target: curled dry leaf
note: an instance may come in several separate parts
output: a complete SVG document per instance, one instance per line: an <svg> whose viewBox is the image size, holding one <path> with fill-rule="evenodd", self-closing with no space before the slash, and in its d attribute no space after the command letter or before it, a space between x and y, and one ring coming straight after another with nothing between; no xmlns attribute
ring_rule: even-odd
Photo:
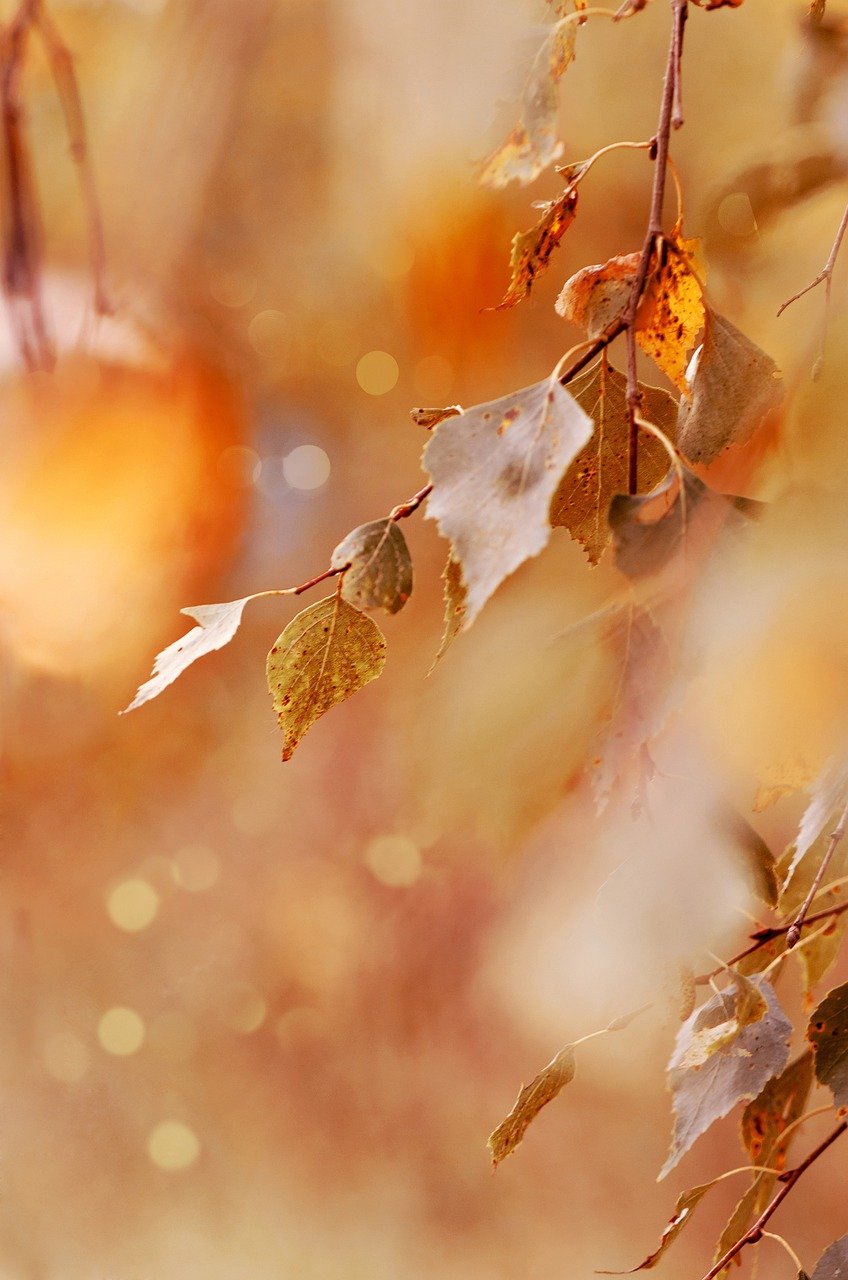
<svg viewBox="0 0 848 1280"><path fill-rule="evenodd" d="M611 536L606 514L613 495L627 490L628 466L629 417L626 400L626 378L603 357L597 365L569 385L570 392L593 420L595 429L592 437L565 473L551 503L550 520L553 527L565 527L583 547L591 564L597 564ZM674 399L661 389L640 384L641 415L673 440L676 430L677 405ZM668 470L668 454L661 441L651 434L642 433L638 456L640 489L650 489L660 481Z"/></svg>
<svg viewBox="0 0 848 1280"><path fill-rule="evenodd" d="M780 402L782 389L777 366L772 359L723 317L707 309L703 344L699 351L691 392L691 402L681 400L678 430L678 447L692 463L711 463L727 446L743 444L751 437Z"/></svg>
<svg viewBox="0 0 848 1280"><path fill-rule="evenodd" d="M554 1058L529 1084L522 1087L515 1104L508 1115L488 1138L488 1145L494 1167L515 1150L522 1140L527 1129L534 1118L547 1103L553 1100L574 1077L576 1067L574 1046L569 1043Z"/></svg>
<svg viewBox="0 0 848 1280"><path fill-rule="evenodd" d="M267 663L268 686L284 737L283 760L288 760L306 732L322 715L379 676L385 663L385 639L373 620L350 605L337 593L310 606L295 617L284 630L269 653Z"/></svg>
<svg viewBox="0 0 848 1280"><path fill-rule="evenodd" d="M700 1135L741 1101L752 1100L769 1080L780 1073L786 1065L792 1028L782 1011L772 988L764 978L756 977L749 981L735 974L735 993L721 992L699 1008L680 1029L668 1070L669 1085L672 1090L675 1121L671 1150L658 1178L665 1178ZM698 1036L735 1021L739 1032L725 1039L705 1061L687 1067L686 1060ZM752 986L765 998L766 1008L761 1017L742 1025L737 1021L737 1009L744 1017L756 1010L747 994Z"/></svg>
<svg viewBox="0 0 848 1280"><path fill-rule="evenodd" d="M574 274L566 282L555 303L555 309L559 315L585 330L589 339L597 338L622 319L626 313L637 274L641 255L633 253L613 257L603 264L587 266Z"/></svg>
<svg viewBox="0 0 848 1280"><path fill-rule="evenodd" d="M155 659L151 678L140 686L132 702L125 709L125 713L135 709L157 696L177 678L190 665L199 658L223 647L233 638L240 624L245 605L256 597L252 595L232 602L186 607L180 611L194 619L200 624L159 653Z"/></svg>
<svg viewBox="0 0 848 1280"><path fill-rule="evenodd" d="M812 1014L807 1031L807 1037L813 1047L815 1055L815 1072L817 1080L831 1090L837 1107L848 1106L848 982L831 990Z"/></svg>
<svg viewBox="0 0 848 1280"><path fill-rule="evenodd" d="M547 270L551 257L566 231L575 219L578 195L576 191L568 188L556 199L544 205L542 216L533 227L514 236L511 251L511 280L506 293L495 309L506 309L514 306L528 296L537 278Z"/></svg>
<svg viewBox="0 0 848 1280"><path fill-rule="evenodd" d="M684 1069L701 1067L716 1053L736 1041L743 1029L762 1019L767 1011L766 1000L753 982L740 974L734 974L733 979L736 985L735 998L724 1020L712 1025L710 1021L693 1032L679 1064Z"/></svg>
<svg viewBox="0 0 848 1280"><path fill-rule="evenodd" d="M410 412L411 416L416 424L425 428L430 431L441 422L451 417L459 415L463 412L462 405L453 405L442 408L431 408L427 407L413 408Z"/></svg>
<svg viewBox="0 0 848 1280"><path fill-rule="evenodd" d="M359 609L382 608L391 613L397 613L411 596L413 577L412 562L405 539L396 521L386 518L361 525L348 534L332 553L330 566L339 570L349 566L342 579L341 594L348 603Z"/></svg>
<svg viewBox="0 0 848 1280"><path fill-rule="evenodd" d="M613 1275L623 1275L654 1268L688 1223L694 1210L705 1195L721 1179L717 1178L706 1184L702 1184L682 1193L677 1199L673 1215L664 1229L657 1249L636 1266L623 1271L617 1270L599 1270L596 1274Z"/></svg>
<svg viewBox="0 0 848 1280"><path fill-rule="evenodd" d="M442 575L444 586L445 610L444 632L440 646L433 663L432 671L443 656L463 627L466 610L466 591L461 568L457 561L450 555Z"/></svg>
<svg viewBox="0 0 848 1280"><path fill-rule="evenodd" d="M848 1235L845 1235L831 1245L824 1251L815 1268L811 1280L843 1280L848 1273Z"/></svg>
<svg viewBox="0 0 848 1280"><path fill-rule="evenodd" d="M780 1075L766 1085L757 1097L746 1107L741 1120L741 1140L752 1164L779 1170L785 1169L787 1152L793 1133L783 1142L782 1135L804 1113L814 1077L812 1052L807 1051L788 1065ZM746 1232L753 1218L761 1213L771 1198L776 1181L775 1173L758 1172L753 1175L752 1183L736 1206L716 1245L715 1259L722 1257Z"/></svg>
<svg viewBox="0 0 848 1280"><path fill-rule="evenodd" d="M438 426L424 452L424 465L434 485L426 512L452 544L452 555L460 566L466 589L466 610L461 629L466 631L494 591L520 564L542 551L552 533L548 516L551 498L564 472L591 434L591 420L556 379L547 379L529 388L467 410L459 419Z"/></svg>

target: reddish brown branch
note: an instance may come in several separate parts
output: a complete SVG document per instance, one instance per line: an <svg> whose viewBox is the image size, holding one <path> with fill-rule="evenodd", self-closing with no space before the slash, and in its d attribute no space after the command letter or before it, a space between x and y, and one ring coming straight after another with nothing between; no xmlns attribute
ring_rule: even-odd
<svg viewBox="0 0 848 1280"><path fill-rule="evenodd" d="M836 827L831 834L828 846L805 899L802 905L787 931L787 948L791 949L798 943L805 920L810 907L818 891L825 872L848 826L848 805L847 803Z"/></svg>
<svg viewBox="0 0 848 1280"><path fill-rule="evenodd" d="M337 568L331 567L307 581L294 588L290 589L290 594L299 595L326 580L336 576L344 572L350 566L348 564Z"/></svg>
<svg viewBox="0 0 848 1280"><path fill-rule="evenodd" d="M406 518L414 513L432 492L433 486L431 482L416 493L411 499L393 508L388 518L393 522Z"/></svg>
<svg viewBox="0 0 848 1280"><path fill-rule="evenodd" d="M848 1120L843 1120L795 1169L785 1172L778 1176L778 1181L783 1184L767 1207L748 1230L714 1265L703 1278L703 1280L714 1280L747 1245L758 1243L762 1236L764 1227L804 1173L848 1128Z"/></svg>
<svg viewBox="0 0 848 1280"><path fill-rule="evenodd" d="M697 985L703 985L744 959L761 949L777 938L788 934L793 927L794 922L782 926L766 927L751 934L752 944L728 960L726 965L721 966L707 973L697 976L694 980ZM848 911L848 900L833 907L823 909L804 918L801 927L806 928L821 921L837 917Z"/></svg>

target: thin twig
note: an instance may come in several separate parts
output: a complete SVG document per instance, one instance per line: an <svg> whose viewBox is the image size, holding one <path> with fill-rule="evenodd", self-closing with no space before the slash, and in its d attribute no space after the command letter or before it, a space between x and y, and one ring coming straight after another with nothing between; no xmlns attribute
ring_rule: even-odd
<svg viewBox="0 0 848 1280"><path fill-rule="evenodd" d="M696 985L705 985L710 979L723 971L725 967L732 967L764 947L770 942L788 933L793 926L794 921L784 925L764 928L751 935L753 940L751 945L729 959L726 965L705 974L697 976L694 980ZM824 909L805 917L801 927L806 928L822 920L834 918L848 911L848 899L836 906Z"/></svg>
<svg viewBox="0 0 848 1280"><path fill-rule="evenodd" d="M388 519L393 522L406 518L414 513L432 492L433 484L429 483L420 490L410 499L404 503L397 505L390 513Z"/></svg>
<svg viewBox="0 0 848 1280"><path fill-rule="evenodd" d="M704 1276L702 1280L714 1280L747 1245L758 1243L763 1237L763 1229L803 1174L848 1128L848 1120L842 1120L838 1126L794 1169L779 1175L778 1180L783 1184L769 1204L745 1234L733 1245L725 1253Z"/></svg>
<svg viewBox="0 0 848 1280"><path fill-rule="evenodd" d="M831 303L833 273L843 240L848 229L848 205L846 205L829 255L824 267L815 278L802 289L784 302L776 313L778 317L793 303L822 284L825 283L825 302L818 356L814 368L813 377L817 376L824 361Z"/></svg>
<svg viewBox="0 0 848 1280"><path fill-rule="evenodd" d="M765 1231L762 1232L763 1238L772 1239L781 1245L792 1261L799 1275L803 1275L803 1267L799 1257L792 1248L784 1237L776 1233Z"/></svg>
<svg viewBox="0 0 848 1280"><path fill-rule="evenodd" d="M817 893L825 872L848 826L848 804L846 804L836 827L831 834L828 846L805 899L802 905L787 931L787 949L792 949L798 942L807 913Z"/></svg>

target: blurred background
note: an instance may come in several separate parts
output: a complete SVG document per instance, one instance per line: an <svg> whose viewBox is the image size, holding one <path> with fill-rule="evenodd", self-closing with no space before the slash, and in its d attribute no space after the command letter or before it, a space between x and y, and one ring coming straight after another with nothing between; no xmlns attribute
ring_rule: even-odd
<svg viewBox="0 0 848 1280"><path fill-rule="evenodd" d="M565 1280L636 1262L655 1246L679 1190L744 1161L727 1120L658 1188L671 1123L662 1074L676 1028L661 993L679 959L701 970L739 946L755 905L701 816L704 791L722 793L780 850L793 834L807 784L841 741L848 709L844 410L848 330L835 319L824 378L810 384L823 298L812 294L776 321L776 306L820 270L842 211L846 136L842 44L810 51L791 0L690 15L685 62L686 129L673 143L686 194L686 234L706 236L711 300L782 363L793 395L777 448L737 470L747 493L777 501L745 550L703 586L694 618L706 659L669 739L654 820L596 816L582 775L608 711L618 669L591 627L561 635L623 588L608 561L592 572L566 534L512 579L427 679L441 634L444 545L420 514L403 525L415 559L416 591L400 616L379 620L390 645L385 676L319 723L287 766L264 681L264 655L296 609L285 599L252 604L236 640L131 717L118 718L158 651L188 627L179 607L297 583L321 571L342 535L417 491L425 433L408 418L412 405L483 401L540 379L578 338L551 305L567 274L642 243L652 173L641 152L609 156L582 188L580 214L548 276L516 312L488 312L506 290L510 239L559 188L550 174L527 191L483 192L473 168L507 131L546 16L541 1L53 0L49 9L74 58L103 216L113 317L93 315L85 214L48 62L32 38L21 83L25 135L42 213L44 307L58 356L52 373L24 371L10 329L0 343L0 522L0 1079L0 1275L6 1280L422 1277ZM626 24L589 23L561 90L566 159L654 130L669 15L659 2ZM484 1142L526 1081L562 1046L661 991L654 1011L624 1032L581 1049L575 1084L537 1120L521 1149L492 1177ZM835 1152L811 1173L779 1221L809 1264L845 1225ZM723 1184L678 1245L668 1272L698 1276L742 1186ZM757 817L750 809L761 786L785 797ZM797 1012L802 993L793 973L784 999ZM767 1254L763 1274L790 1266Z"/></svg>

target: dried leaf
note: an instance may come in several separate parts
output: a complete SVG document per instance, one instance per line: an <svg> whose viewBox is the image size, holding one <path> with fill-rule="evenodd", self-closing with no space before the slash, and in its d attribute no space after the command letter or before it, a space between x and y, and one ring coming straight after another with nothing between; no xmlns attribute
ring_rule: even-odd
<svg viewBox="0 0 848 1280"><path fill-rule="evenodd" d="M487 1140L494 1168L520 1144L529 1125L542 1108L559 1094L564 1086L574 1078L576 1066L574 1046L568 1044L555 1057L529 1084L522 1087L515 1104L510 1113L493 1132Z"/></svg>
<svg viewBox="0 0 848 1280"><path fill-rule="evenodd" d="M626 378L603 358L596 366L570 384L569 390L594 421L595 429L593 436L565 473L551 504L550 519L553 526L566 528L584 548L591 564L597 563L610 539L607 511L613 495L627 489L628 469L629 419L626 400ZM673 440L676 432L677 405L673 398L661 389L640 384L641 415ZM650 489L667 473L668 453L656 437L644 432L640 434L638 458L640 489Z"/></svg>
<svg viewBox="0 0 848 1280"><path fill-rule="evenodd" d="M232 602L186 607L180 611L200 624L158 654L155 659L151 678L140 686L132 702L123 710L125 714L157 696L177 678L190 665L199 658L223 647L233 638L240 624L245 605L256 597L252 595Z"/></svg>
<svg viewBox="0 0 848 1280"><path fill-rule="evenodd" d="M561 155L563 147L557 138L558 99L556 86L574 57L577 23L560 21L549 32L535 59L531 73L522 95L519 121L503 143L482 163L478 181L487 186L500 189L513 180L527 186ZM569 0L563 0L560 9L563 18L585 7L577 1L566 8Z"/></svg>
<svg viewBox="0 0 848 1280"><path fill-rule="evenodd" d="M693 0L694 3L708 10L718 9L722 7L739 7L743 2L743 0Z"/></svg>
<svg viewBox="0 0 848 1280"><path fill-rule="evenodd" d="M831 1245L824 1251L815 1268L811 1280L843 1280L848 1273L848 1235L845 1235Z"/></svg>
<svg viewBox="0 0 848 1280"><path fill-rule="evenodd" d="M812 1053L808 1050L786 1067L782 1074L767 1084L755 1100L746 1107L741 1120L741 1137L743 1146L753 1164L780 1170L785 1168L787 1151L793 1136L781 1143L781 1136L804 1112L814 1077ZM722 1257L745 1233L754 1217L759 1215L771 1198L776 1180L775 1174L762 1172L754 1174L751 1184L735 1208L716 1245L715 1259Z"/></svg>
<svg viewBox="0 0 848 1280"><path fill-rule="evenodd" d="M817 1080L831 1090L837 1107L848 1106L848 982L831 990L812 1014L806 1034L815 1051L815 1071Z"/></svg>
<svg viewBox="0 0 848 1280"><path fill-rule="evenodd" d="M413 408L410 413L416 425L431 430L441 422L451 417L459 415L463 412L462 405L453 405L442 408Z"/></svg>
<svg viewBox="0 0 848 1280"><path fill-rule="evenodd" d="M596 1274L613 1275L623 1275L654 1268L688 1223L696 1206L706 1194L721 1178L717 1178L705 1184L700 1185L682 1193L677 1200L673 1214L663 1231L658 1248L644 1259L639 1265L624 1271L608 1270L599 1270Z"/></svg>
<svg viewBox="0 0 848 1280"><path fill-rule="evenodd" d="M527 231L518 233L513 237L511 253L511 278L508 290L495 309L505 309L515 306L529 294L536 279L547 270L552 255L565 233L576 217L577 191L568 188L556 199L544 205L542 217Z"/></svg>
<svg viewBox="0 0 848 1280"><path fill-rule="evenodd" d="M764 903L773 908L777 906L780 894L780 880L777 873L775 858L767 844L751 824L731 806L724 804L715 810L715 821L718 829L727 836L732 844L742 855L755 891Z"/></svg>
<svg viewBox="0 0 848 1280"><path fill-rule="evenodd" d="M770 984L763 977L750 980L766 1000L765 1015L740 1028L738 1035L724 1043L702 1064L686 1068L684 1062L696 1036L735 1017L738 1002L748 1003L742 978L735 974L736 993L720 992L697 1010L680 1029L668 1070L675 1115L675 1128L670 1152L659 1178L667 1176L700 1135L741 1101L754 1099L768 1081L784 1069L788 1056L791 1025L782 1012Z"/></svg>
<svg viewBox="0 0 848 1280"><path fill-rule="evenodd" d="M564 318L584 329L589 339L599 337L625 316L641 258L639 253L613 257L603 264L587 266L571 276L562 289L555 303L555 310Z"/></svg>
<svg viewBox="0 0 848 1280"><path fill-rule="evenodd" d="M442 577L444 584L445 610L445 621L442 641L432 667L431 672L443 656L463 627L466 610L466 590L460 566L451 554L448 559Z"/></svg>
<svg viewBox="0 0 848 1280"><path fill-rule="evenodd" d="M702 1026L693 1032L688 1045L679 1064L681 1068L688 1069L702 1066L717 1052L732 1044L744 1029L763 1018L767 1011L766 1001L754 983L742 975L735 974L736 993L733 1005L724 1021L711 1025Z"/></svg>
<svg viewBox="0 0 848 1280"><path fill-rule="evenodd" d="M802 817L794 847L794 852L786 874L785 885L789 884L802 860L822 833L825 826L836 811L844 805L848 796L848 759L835 757L828 762L823 771L812 786L810 801Z"/></svg>
<svg viewBox="0 0 848 1280"><path fill-rule="evenodd" d="M270 651L267 662L268 685L284 736L283 760L288 760L306 732L322 715L380 675L385 661L385 639L374 621L336 594L307 607L289 623Z"/></svg>
<svg viewBox="0 0 848 1280"><path fill-rule="evenodd" d="M466 411L457 421L439 425L424 452L424 463L433 483L426 516L437 520L441 533L451 541L453 558L460 564L466 588L466 611L461 630L469 628L492 593L518 566L541 551L550 537L549 506L562 474L591 435L591 420L556 379L547 379L528 388Z"/></svg>
<svg viewBox="0 0 848 1280"><path fill-rule="evenodd" d="M727 446L745 444L780 401L782 388L775 362L726 319L709 309L706 313L703 345L700 349L693 381L691 402L681 401L677 444L692 463L711 463Z"/></svg>
<svg viewBox="0 0 848 1280"><path fill-rule="evenodd" d="M361 525L348 534L332 553L331 567L341 569L349 565L342 578L341 593L345 600L358 609L382 608L393 614L401 609L411 595L413 574L412 563L405 539L396 521L386 518Z"/></svg>
<svg viewBox="0 0 848 1280"><path fill-rule="evenodd" d="M793 953L801 967L807 997L836 963L848 925L848 920L844 914L834 918L827 929L820 932L822 925L818 924L804 933L804 946L795 948ZM789 884L784 886L779 905L780 915L785 919L793 919L804 901L815 877L829 837L830 823L827 823L817 842L816 855L805 858L797 868ZM835 884L825 883L815 897L810 908L810 914L836 906L848 899L848 884ZM829 881L838 881L848 874L848 842L842 841L837 845L828 869ZM815 931L818 936L810 937Z"/></svg>
<svg viewBox="0 0 848 1280"><path fill-rule="evenodd" d="M703 327L705 310L700 285L691 265L698 255L699 241L682 239L679 224L669 240L663 241L660 261L651 276L637 316L637 342L681 391L688 394L686 374L689 357L699 333Z"/></svg>

